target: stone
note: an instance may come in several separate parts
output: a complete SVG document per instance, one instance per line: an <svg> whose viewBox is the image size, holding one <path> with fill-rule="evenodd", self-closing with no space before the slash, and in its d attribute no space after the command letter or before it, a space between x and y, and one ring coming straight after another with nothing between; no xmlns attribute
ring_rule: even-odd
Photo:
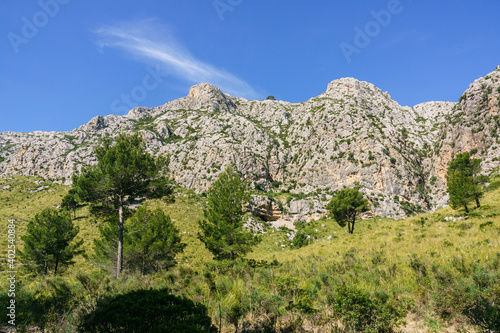
<svg viewBox="0 0 500 333"><path fill-rule="evenodd" d="M227 165L232 164L252 187L264 191L286 191L303 197L282 205L270 199L261 198L251 206L255 215L275 225L281 225L293 229L293 222L316 220L326 215L326 205L335 191L347 187L358 186L373 207L364 218L381 216L401 219L419 209L430 211L447 204L446 181L445 177L448 163L455 153L477 149L474 157L483 159L483 170L486 175L500 165L500 146L498 142L500 70L473 82L458 102L426 102L411 107L399 105L390 95L369 83L350 78L337 79L329 83L325 92L302 103L291 103L284 101L254 101L228 95L212 85L204 83L192 87L186 96L154 108L134 108L125 116L111 115L94 117L88 123L68 132L34 132L28 133L0 132L0 175L28 175L70 184L72 175L84 166L97 163L92 151L104 135L114 137L120 133L140 132L150 153L167 157L169 173L178 184L199 193L207 191Z"/></svg>

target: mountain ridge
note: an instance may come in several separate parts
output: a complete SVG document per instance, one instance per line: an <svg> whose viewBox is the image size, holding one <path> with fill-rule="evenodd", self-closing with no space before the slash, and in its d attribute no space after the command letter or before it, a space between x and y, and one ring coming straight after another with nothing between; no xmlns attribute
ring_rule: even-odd
<svg viewBox="0 0 500 333"><path fill-rule="evenodd" d="M219 88L207 83L192 86L186 96L153 108L135 107L125 116L110 115L93 117L88 123L68 132L0 132L0 175L37 175L68 184L72 174L83 166L95 163L92 149L104 135L114 136L120 132L140 132L150 153L167 156L170 173L180 185L201 192L206 191L227 164L234 164L253 188L269 191L286 191L297 194L304 194L321 203L326 202L334 190L344 187L359 186L373 205L373 215L400 218L419 210L432 210L446 204L445 181L446 166L452 155L463 150L477 149L475 156L485 158L485 172L490 172L498 167L498 117L500 94L500 65L495 71L471 83L458 103L433 101L421 103L412 107L402 106L373 84L351 78L343 78L331 81L324 93L300 103L272 100L250 100L225 94ZM482 121L478 126L476 118Z"/></svg>

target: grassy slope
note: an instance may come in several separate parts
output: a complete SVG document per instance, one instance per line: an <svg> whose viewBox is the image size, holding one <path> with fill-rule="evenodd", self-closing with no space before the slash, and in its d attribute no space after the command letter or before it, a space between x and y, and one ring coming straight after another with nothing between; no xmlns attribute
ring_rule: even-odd
<svg viewBox="0 0 500 333"><path fill-rule="evenodd" d="M272 274L298 278L299 288L310 288L321 276L337 274L339 266L354 272L349 277L358 287L371 291L384 290L396 295L405 295L416 300L416 307L411 311L416 312L421 304L422 310L421 317L426 328L439 325L438 320L426 310L425 304L428 300L426 288L416 276L412 263L416 258L428 266L443 267L470 266L476 263L491 261L500 255L500 190L486 193L482 208L475 210L469 220L445 221L444 217L453 216L459 217L460 213L447 208L435 212L397 221L381 218L357 222L354 235L349 235L332 220L328 219L313 222L307 227L311 234L317 238L311 245L298 249L293 249L286 237L286 232L268 229L261 243L247 258L270 261L277 259L281 264ZM177 195L175 204L160 201L146 203L153 207L159 206L171 216L182 233L183 241L189 245L179 259L180 264L170 275L174 291L197 300L205 300L214 318L217 304L228 301L223 291L207 291L207 282L200 277L186 283L181 278L196 270L203 270L205 262L211 262L210 254L196 237L198 231L197 222L202 216L200 198L188 191L181 190ZM0 191L0 228L5 234L7 220L11 218L18 220L18 239L25 231L26 222L44 208L57 205L69 188L65 186L43 182L35 183L39 178L23 177L0 178L0 188L10 184L10 189ZM233 293L239 288L276 292L274 284L267 286L264 277L253 276L254 281L248 278L238 278L233 281L222 281L220 277L216 282L217 288L225 288ZM84 207L78 210L75 222L81 229L80 237L84 239L88 253L92 252L92 239L98 236L97 228ZM88 260L79 257L76 264L76 270L83 271L97 270ZM314 307L321 309L325 303L326 291L315 299ZM0 244L0 249L4 259L7 242L5 238ZM30 193L34 189L46 185L50 187L40 192ZM280 313L285 312L282 306Z"/></svg>

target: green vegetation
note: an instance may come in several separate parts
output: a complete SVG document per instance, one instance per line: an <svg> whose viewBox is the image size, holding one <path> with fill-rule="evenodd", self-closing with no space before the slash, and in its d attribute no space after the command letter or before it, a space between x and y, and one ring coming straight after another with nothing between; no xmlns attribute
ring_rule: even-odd
<svg viewBox="0 0 500 333"><path fill-rule="evenodd" d="M22 258L28 269L44 274L48 274L49 270L53 270L55 276L58 272L58 268L71 264L74 256L82 253L79 249L84 241L79 241L73 242L80 229L74 226L68 213L49 208L45 208L41 213L35 215L34 219L28 223L26 234L20 238L24 241L24 246L22 254Z"/></svg>
<svg viewBox="0 0 500 333"><path fill-rule="evenodd" d="M242 181L236 172L233 167L229 166L215 182L209 192L207 205L204 211L204 215L205 219L199 221L199 226L201 230L198 237L217 260L232 260L241 257L250 251L252 246L257 244L259 240L252 232L246 231L243 227L244 222L243 218L245 214L243 207L244 203L248 201L247 185Z"/></svg>
<svg viewBox="0 0 500 333"><path fill-rule="evenodd" d="M68 211L73 211L74 216L76 219L76 209L78 205L78 199L79 199L76 193L75 189L71 189L63 198L61 202L61 208L62 208Z"/></svg>
<svg viewBox="0 0 500 333"><path fill-rule="evenodd" d="M484 195L484 185L488 180L488 176L480 175L481 169L481 159L470 159L470 152L465 152L456 155L449 163L446 177L448 189L447 190L450 195L450 206L456 209L463 207L468 214L469 212L469 203L475 200L477 208L481 207L479 199Z"/></svg>
<svg viewBox="0 0 500 333"><path fill-rule="evenodd" d="M216 333L217 329L211 323L211 318L206 315L206 307L181 297L169 295L170 290L138 290L114 297L107 298L98 303L95 310L85 316L79 328L80 332L143 332L166 333L174 332L197 333Z"/></svg>
<svg viewBox="0 0 500 333"><path fill-rule="evenodd" d="M182 252L187 245L181 242L181 237L179 231L172 222L169 216L165 214L159 207L154 212L143 207L139 207L135 213L128 221L128 242L125 252L125 259L127 266L133 271L139 271L142 275L169 269L177 264L175 258L177 254Z"/></svg>
<svg viewBox="0 0 500 333"><path fill-rule="evenodd" d="M365 212L369 210L369 203L358 189L345 188L336 193L327 206L327 208L330 214L336 221L342 227L348 226L348 233L353 234L356 219L360 213Z"/></svg>
<svg viewBox="0 0 500 333"><path fill-rule="evenodd" d="M308 326L316 330L339 332L353 330L366 332L413 331L429 332L498 330L500 295L500 190L492 186L486 189L479 208L472 208L467 220L449 208L398 221L377 217L358 224L355 234L347 235L345 228L332 219L323 219L295 225L297 232L292 242L287 236L289 229L276 230L265 226L261 242L252 247L252 251L234 261L216 261L197 236L201 231L198 221L204 218L202 207L208 207L207 198L180 188L175 189L175 201L147 200L140 205L148 214L155 214L159 208L175 227L186 247L174 257L178 266L150 268L142 273L138 266L129 266L128 251L124 252L125 272L116 280L94 260L93 239L102 239L90 206L81 205L76 208L78 218L72 222L81 229L77 237L83 239L87 256L75 255L74 265L55 276L38 276L19 266L16 300L17 322L22 330L38 328L53 332L111 330L140 331L144 329L133 314L137 306L143 308L148 304L159 328L179 312L184 314L176 319L181 331L188 331L193 324L200 325L196 329L209 331L211 325L221 327L222 332L299 332ZM0 178L0 187L11 185L9 189L0 191L0 226L5 229L9 218L15 218L18 238L26 234L26 221L32 220L41 209L57 205L68 192L69 187L42 181L38 178L16 177ZM7 280L0 284L0 305L9 302ZM125 220L125 230L133 231L138 226L150 226L130 218ZM133 233L125 233L127 247L132 244ZM140 318L150 328L149 312ZM41 186L50 186L42 192L29 192ZM1 242L0 246L6 258L7 242ZM490 184L499 184L498 178L493 178ZM7 316L0 312L5 326ZM24 244L18 241L17 246L22 249Z"/></svg>
<svg viewBox="0 0 500 333"><path fill-rule="evenodd" d="M79 176L74 176L73 182L77 194L83 201L91 203L91 213L96 216L105 217L110 221L115 220L118 226L117 241L116 277L121 273L123 258L123 244L124 222L128 212L126 207L138 198L160 198L171 194L168 179L162 175L160 171L163 166L163 159L155 158L145 151L144 141L138 135L126 136L121 134L114 140L108 137L104 139L101 145L97 147L94 152L98 161L97 165L85 168Z"/></svg>

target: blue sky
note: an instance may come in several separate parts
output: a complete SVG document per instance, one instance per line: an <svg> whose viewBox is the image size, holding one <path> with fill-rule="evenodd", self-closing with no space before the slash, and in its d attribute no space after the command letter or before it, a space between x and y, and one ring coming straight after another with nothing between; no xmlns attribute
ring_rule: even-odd
<svg viewBox="0 0 500 333"><path fill-rule="evenodd" d="M3 0L0 4L0 131L71 130L87 122L96 115L125 114L131 106L156 106L186 95L190 86L202 82L211 82L232 95L260 99L273 94L277 99L295 102L304 101L325 91L328 82L343 77L352 77L373 83L401 104L410 106L430 100L457 100L472 81L494 70L500 63L500 2L496 0L460 1L394 0L351 1L255 0L177 0L109 1L55 0L27 1Z"/></svg>

